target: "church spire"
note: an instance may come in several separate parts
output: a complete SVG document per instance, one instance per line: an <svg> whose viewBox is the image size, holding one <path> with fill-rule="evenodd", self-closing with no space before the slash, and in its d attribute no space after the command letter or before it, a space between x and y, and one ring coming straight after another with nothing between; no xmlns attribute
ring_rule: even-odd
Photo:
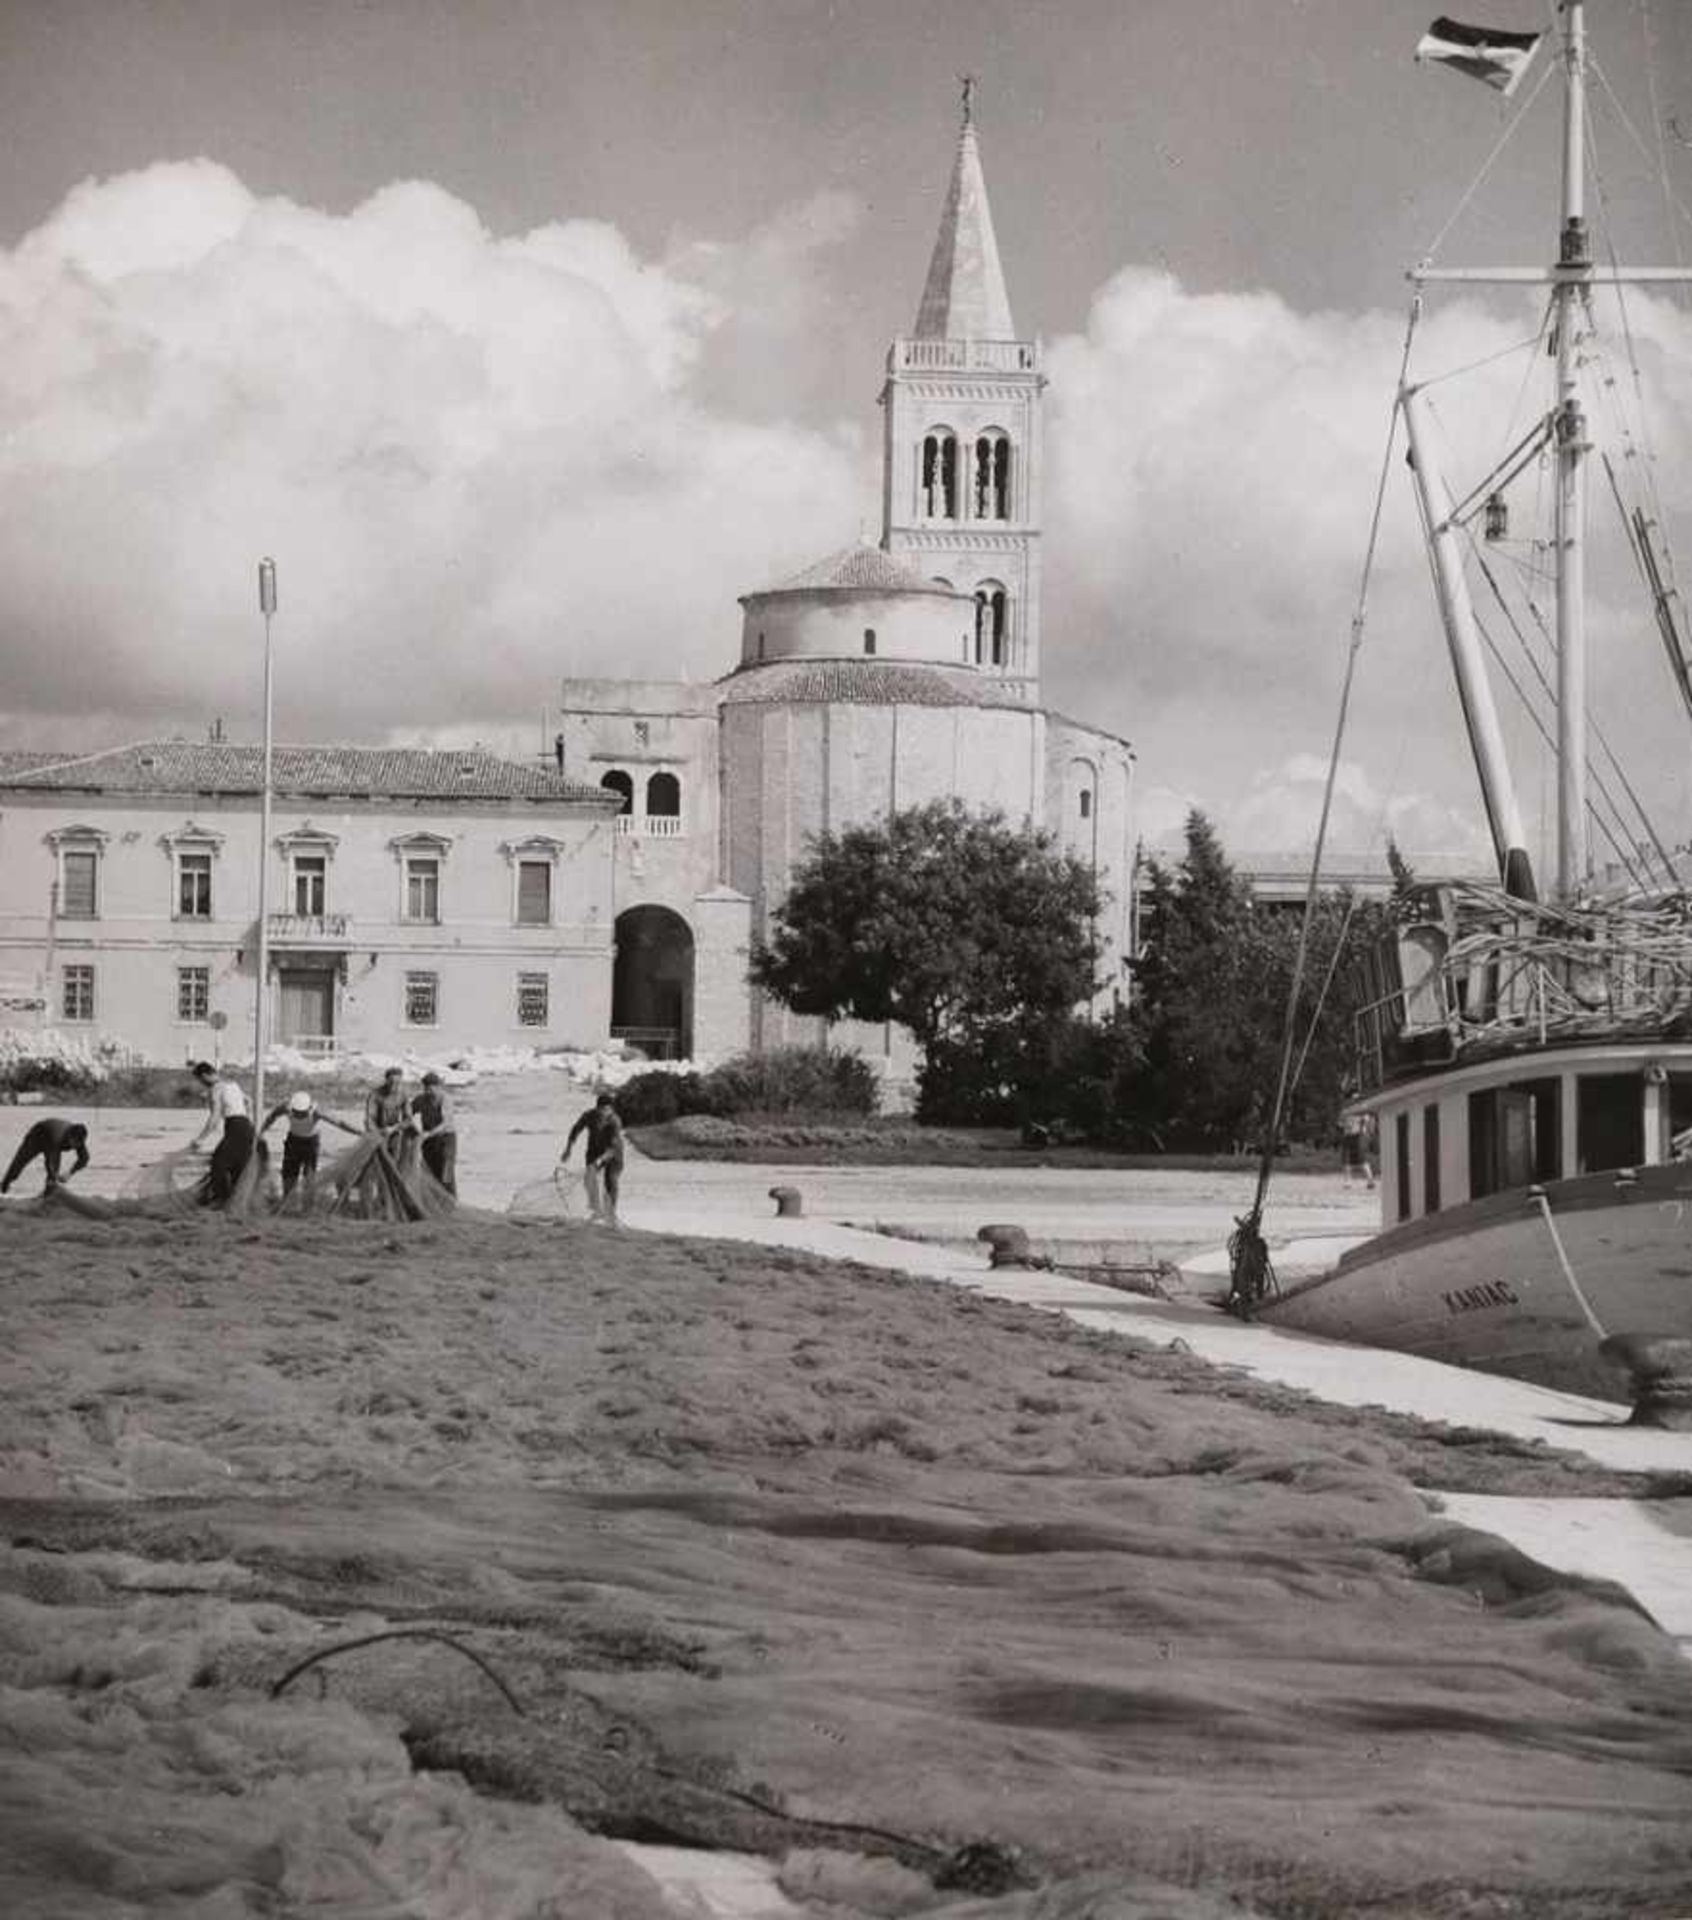
<svg viewBox="0 0 1692 1920"><path fill-rule="evenodd" d="M1016 336L989 207L974 123L974 78L963 80L962 118L954 168L914 330L916 339L1011 340Z"/></svg>

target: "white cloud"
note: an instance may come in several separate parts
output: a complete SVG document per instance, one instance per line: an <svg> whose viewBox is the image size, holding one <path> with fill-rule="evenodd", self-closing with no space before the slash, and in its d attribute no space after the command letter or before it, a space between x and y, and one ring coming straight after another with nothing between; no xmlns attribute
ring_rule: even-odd
<svg viewBox="0 0 1692 1920"><path fill-rule="evenodd" d="M1402 315L1297 312L1271 293L1194 295L1169 274L1129 267L1097 294L1085 334L1053 342L1048 460L1048 674L1062 703L1094 712L1135 739L1147 786L1196 792L1233 844L1309 841L1306 782L1265 773L1298 752L1326 765L1406 330ZM1384 790L1429 794L1431 815L1397 802L1406 833L1452 835L1477 807L1398 436L1390 469L1346 754L1364 759ZM1617 739L1638 736L1636 765L1686 766L1685 718L1675 709L1647 617L1623 621L1620 601L1600 586L1593 605L1594 704ZM1655 427L1656 475L1670 524L1692 504L1692 325L1670 304L1634 294L1627 315ZM1452 445L1454 487L1528 429L1534 416L1519 369L1489 367L1491 399L1477 377L1437 388L1438 417ZM1463 299L1422 321L1414 361L1420 379L1490 361L1534 333L1532 308L1490 310ZM1521 791L1531 804L1543 778L1541 744L1500 686ZM1604 560L1624 563L1602 469L1591 467L1595 586ZM1548 486L1531 465L1510 491L1519 523ZM1630 399L1635 374L1622 353L1603 404ZM1667 812L1686 801L1684 779L1677 795L1661 784L1654 797ZM1354 806L1344 830L1361 833L1366 823ZM1623 442L1621 468L1643 464Z"/></svg>
<svg viewBox="0 0 1692 1920"><path fill-rule="evenodd" d="M256 559L269 551L280 564L278 719L284 733L372 737L394 726L515 721L540 709L564 673L708 677L733 660L738 593L837 544L858 516L855 451L841 438L714 408L696 374L728 297L636 254L612 227L577 220L499 241L462 202L424 182L390 185L344 216L252 196L228 170L202 159L79 187L49 221L0 260L0 611L34 724L84 729L93 709L121 717L120 732L254 713L257 651Z"/></svg>

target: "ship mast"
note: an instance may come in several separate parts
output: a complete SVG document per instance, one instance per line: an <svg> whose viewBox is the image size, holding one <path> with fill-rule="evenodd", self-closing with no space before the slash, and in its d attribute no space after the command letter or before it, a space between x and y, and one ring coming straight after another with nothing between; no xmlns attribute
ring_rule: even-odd
<svg viewBox="0 0 1692 1920"><path fill-rule="evenodd" d="M1557 893L1564 901L1573 898L1586 883L1590 870L1587 801L1586 712L1586 655L1584 610L1585 456L1589 449L1578 389L1577 328L1588 299L1593 265L1584 213L1584 169L1586 51L1583 0L1571 0L1566 7L1564 40L1565 98L1559 269L1553 280L1552 311L1557 366L1555 563L1558 684L1558 804Z"/></svg>
<svg viewBox="0 0 1692 1920"><path fill-rule="evenodd" d="M1585 588L1585 458L1590 449L1579 391L1579 334L1594 285L1692 282L1692 271L1656 268L1594 267L1584 209L1584 162L1587 68L1584 0L1562 0L1562 54L1565 82L1559 258L1549 269L1437 269L1419 265L1408 276L1417 284L1454 281L1549 285L1558 392L1551 422L1556 461L1555 583L1557 652L1558 778L1557 896L1573 900L1587 883L1590 867L1587 798Z"/></svg>

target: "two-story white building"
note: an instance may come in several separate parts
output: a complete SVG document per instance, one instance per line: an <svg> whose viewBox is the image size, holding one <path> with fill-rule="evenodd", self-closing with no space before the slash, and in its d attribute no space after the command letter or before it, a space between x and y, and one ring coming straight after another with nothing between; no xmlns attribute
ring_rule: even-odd
<svg viewBox="0 0 1692 1920"><path fill-rule="evenodd" d="M0 973L13 1025L26 1009L41 1022L120 1042L162 1062L217 1053L250 1059L256 1018L260 858L266 875L269 1031L275 1040L313 1051L338 1046L388 1052L499 1045L603 1047L609 1039L614 911L612 847L618 801L602 787L483 753L329 747L275 749L270 833L261 853L261 749L221 743L160 742L54 761L41 754L0 754Z"/></svg>

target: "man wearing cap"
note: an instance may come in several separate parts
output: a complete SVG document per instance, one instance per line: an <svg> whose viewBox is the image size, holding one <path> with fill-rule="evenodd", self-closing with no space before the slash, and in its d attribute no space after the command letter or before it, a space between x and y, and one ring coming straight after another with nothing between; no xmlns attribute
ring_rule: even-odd
<svg viewBox="0 0 1692 1920"><path fill-rule="evenodd" d="M424 1165L446 1191L456 1196L456 1132L454 1118L438 1072L431 1070L424 1074L419 1094L411 1101L410 1112L418 1134Z"/></svg>
<svg viewBox="0 0 1692 1920"><path fill-rule="evenodd" d="M320 1110L309 1090L300 1089L270 1111L259 1130L261 1137L280 1116L287 1115L287 1131L284 1143L281 1178L283 1198L287 1199L303 1175L308 1181L315 1176L321 1152L320 1125L325 1122L355 1136L360 1130Z"/></svg>
<svg viewBox="0 0 1692 1920"><path fill-rule="evenodd" d="M256 1137L245 1094L236 1081L223 1075L210 1061L196 1062L190 1071L207 1095L207 1121L189 1147L192 1152L211 1150L211 1162L199 1193L203 1204L224 1206L234 1194L235 1187L253 1153Z"/></svg>
<svg viewBox="0 0 1692 1920"><path fill-rule="evenodd" d="M36 1157L42 1160L45 1173L44 1193L50 1193L64 1180L88 1165L87 1129L84 1124L53 1117L45 1117L35 1121L27 1130L0 1184L0 1194L5 1194ZM75 1153L75 1164L65 1175L60 1172L62 1155Z"/></svg>

